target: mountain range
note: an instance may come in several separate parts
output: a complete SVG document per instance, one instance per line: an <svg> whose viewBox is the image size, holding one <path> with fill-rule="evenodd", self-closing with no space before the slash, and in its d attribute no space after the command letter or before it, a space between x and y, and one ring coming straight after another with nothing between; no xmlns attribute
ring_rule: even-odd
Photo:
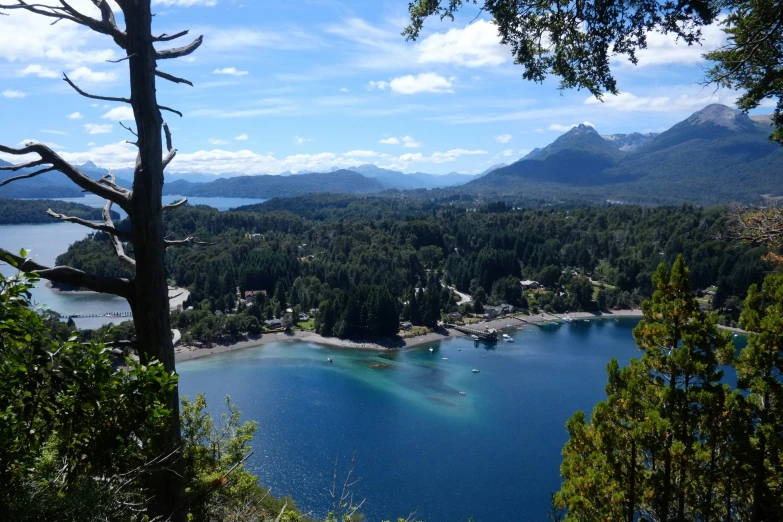
<svg viewBox="0 0 783 522"><path fill-rule="evenodd" d="M770 126L768 118L751 118L742 112L713 103L662 133L655 135L624 135L622 139L602 137L590 126L580 125L565 133L548 146L528 154L525 158L459 187L458 192L483 195L489 197L519 198L523 197L565 200L615 201L648 204L680 203L686 201L698 204L709 204L733 202L758 203L766 197L783 195L783 147L769 142Z"/></svg>
<svg viewBox="0 0 783 522"><path fill-rule="evenodd" d="M477 175L453 173L442 175L419 173L408 174L367 164L319 173L289 173L247 176L240 173L210 174L194 172L184 173L167 173L164 194L189 196L270 198L293 196L313 192L335 192L359 194L376 193L391 189L412 191L422 197L438 197L456 194L513 200L620 202L648 204L668 204L686 202L709 204L734 202L758 203L771 196L783 196L783 148L769 141L771 118L765 115L750 116L720 104L713 103L662 133L640 133L601 135L590 125L577 125L545 147L536 149L510 165L498 164ZM53 198L78 197L84 194L60 173L48 173L31 179L22 180L0 188L0 197L27 198ZM86 174L96 179L109 172L90 161L78 167ZM133 169L114 170L119 185L130 189ZM28 172L23 169L17 172L0 171L0 180ZM0 166L9 164L0 160Z"/></svg>

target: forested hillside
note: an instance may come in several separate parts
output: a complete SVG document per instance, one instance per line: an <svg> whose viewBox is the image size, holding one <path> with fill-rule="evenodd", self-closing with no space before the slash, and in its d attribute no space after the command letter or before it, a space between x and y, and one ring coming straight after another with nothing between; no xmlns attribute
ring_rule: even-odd
<svg viewBox="0 0 783 522"><path fill-rule="evenodd" d="M55 219L45 212L50 209L57 213L88 220L102 220L102 209L81 204L54 200L21 200L0 198L0 225L55 223ZM112 219L119 219L119 213L112 211Z"/></svg>
<svg viewBox="0 0 783 522"><path fill-rule="evenodd" d="M192 290L190 304L213 311L231 311L236 306L236 289L267 291L257 308L258 320L276 317L287 307L298 306L300 310L320 309L321 331L329 335L350 336L362 333L389 334L394 327L379 318L403 316L419 324L434 325L441 313L459 310L445 286L451 285L483 304L509 303L518 306L556 311L637 306L652 293L651 276L660 262L671 263L682 252L691 267L693 287L699 289L718 286L713 305L723 309L727 320L736 319L740 302L750 284L761 281L769 268L761 259L763 249L733 244L718 238L726 230L723 208L702 209L689 206L652 208L634 207L514 210L501 203L470 210L449 204L411 202L403 204L397 199L317 195L275 200L237 212L221 212L205 207L184 207L181 212L166 214L166 232L173 237L196 237L216 244L185 249L169 249L166 259L170 280ZM74 245L58 261L106 275L124 275L105 237L98 234ZM530 278L559 291L525 295L518 281Z"/></svg>

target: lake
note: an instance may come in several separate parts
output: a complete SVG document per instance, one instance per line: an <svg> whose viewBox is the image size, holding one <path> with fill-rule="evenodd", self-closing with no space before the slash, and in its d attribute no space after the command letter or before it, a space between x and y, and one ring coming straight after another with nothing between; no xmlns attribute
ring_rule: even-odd
<svg viewBox="0 0 783 522"><path fill-rule="evenodd" d="M188 197L189 204L194 205L204 205L213 207L220 211L224 211L242 206L258 204L268 200L267 199L247 198L209 197ZM93 194L88 194L83 197L77 198L57 198L58 200L77 203L103 209L106 200ZM161 197L164 204L168 204L182 199L184 196L175 196L165 195ZM127 214L115 204L112 209L117 211L123 219Z"/></svg>
<svg viewBox="0 0 783 522"><path fill-rule="evenodd" d="M205 391L213 414L222 412L222 399L229 394L247 419L260 422L249 467L275 495L291 494L301 509L323 516L331 506L328 493L336 456L340 458L339 472L344 473L355 449L357 475L363 478L355 488L356 498L367 498L363 510L372 522L406 516L418 508L417 519L433 522L466 521L472 516L476 522L545 521L551 493L559 488L560 451L566 440L565 422L575 410L591 411L595 403L605 397L606 365L613 356L624 364L638 354L631 332L638 319L610 319L509 331L516 342L476 347L471 339L457 338L434 344L434 354L425 348L386 352L333 349L304 342L278 343L179 364L181 394L192 396Z"/></svg>
<svg viewBox="0 0 783 522"><path fill-rule="evenodd" d="M0 226L0 247L16 253L22 248L27 249L37 262L47 266L54 265L56 257L67 250L72 243L86 237L90 231L76 224L54 222L50 224ZM54 292L42 281L32 292L34 301L64 315L77 313L86 314L130 311L130 307L124 299L114 296L89 292L68 293ZM200 204L212 206L221 211L240 206L260 203L266 200L245 198L188 198L191 204ZM119 319L104 317L75 319L77 327L81 329L92 329ZM102 208L106 201L93 195L82 198L72 198L64 200ZM16 270L4 263L0 263L0 273L6 276L14 274ZM164 203L170 203L181 198L173 196L163 196Z"/></svg>

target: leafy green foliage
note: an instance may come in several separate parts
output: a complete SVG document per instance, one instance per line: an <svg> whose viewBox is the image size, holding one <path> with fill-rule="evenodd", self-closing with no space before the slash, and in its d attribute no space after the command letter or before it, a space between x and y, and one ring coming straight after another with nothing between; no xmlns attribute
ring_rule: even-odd
<svg viewBox="0 0 783 522"><path fill-rule="evenodd" d="M689 286L689 271L680 256L670 271L662 264L653 277L655 292L643 305L644 318L633 332L643 356L622 369L614 359L608 366L607 400L596 405L589 421L578 411L566 424L569 440L564 448L561 472L565 481L555 497L555 506L567 510L564 520L746 520L761 521L781 518L779 452L783 437L779 422L780 401L764 394L773 389L780 393L779 373L774 370L781 363L779 341L783 279L780 275L767 276L763 297L754 285L749 292L743 322L750 328L749 343L736 360L731 336L717 329L716 318L701 311ZM719 367L733 363L740 378L737 390L721 382L724 373Z"/></svg>

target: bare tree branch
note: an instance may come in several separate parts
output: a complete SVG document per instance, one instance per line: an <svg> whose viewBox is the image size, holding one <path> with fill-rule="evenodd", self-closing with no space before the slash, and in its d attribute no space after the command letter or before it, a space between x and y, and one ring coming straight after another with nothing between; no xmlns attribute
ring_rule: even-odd
<svg viewBox="0 0 783 522"><path fill-rule="evenodd" d="M16 171L25 168L29 168L46 164L46 162L40 159L35 161L23 164L4 166L0 166L0 171L6 170L11 171Z"/></svg>
<svg viewBox="0 0 783 522"><path fill-rule="evenodd" d="M9 178L1 182L0 183L0 187L1 187L10 183L18 180L31 178L54 170L56 169L53 167L49 167L34 172Z"/></svg>
<svg viewBox="0 0 783 522"><path fill-rule="evenodd" d="M164 42L173 40L189 34L189 30L185 30L178 33L172 35L168 35L164 33L159 36L153 38L153 42Z"/></svg>
<svg viewBox="0 0 783 522"><path fill-rule="evenodd" d="M174 158L176 156L177 150L173 148L172 136L169 127L165 121L162 126L164 131L168 153L163 160L163 168L165 169L168 165Z"/></svg>
<svg viewBox="0 0 783 522"><path fill-rule="evenodd" d="M91 229L120 237L127 237L127 235L113 227L108 226L95 223L77 217L60 214L48 209L47 214L54 218L67 222L75 223Z"/></svg>
<svg viewBox="0 0 783 522"><path fill-rule="evenodd" d="M284 504L282 509L278 516L276 517L275 522L280 522L287 506L287 500Z"/></svg>
<svg viewBox="0 0 783 522"><path fill-rule="evenodd" d="M120 263L135 272L136 266L136 261L126 255L121 239L118 236L110 234L109 237L114 248ZM107 200L103 210L103 217L105 225L113 229L115 228L112 220L111 213L112 201Z"/></svg>
<svg viewBox="0 0 783 522"><path fill-rule="evenodd" d="M189 199L185 198L182 198L182 199L172 203L163 205L162 208L164 210L169 210L177 208L187 203Z"/></svg>
<svg viewBox="0 0 783 522"><path fill-rule="evenodd" d="M138 134L131 128L125 125L121 122L119 122L119 125L127 130L132 134L138 138Z"/></svg>
<svg viewBox="0 0 783 522"><path fill-rule="evenodd" d="M69 84L73 89L83 96L88 98L106 101L111 101L123 103L131 104L131 100L126 98L116 97L110 97L90 94L85 92L77 86L68 78L66 74L63 74L63 80Z"/></svg>
<svg viewBox="0 0 783 522"><path fill-rule="evenodd" d="M178 115L178 116L182 117L182 113L181 112L174 109L170 108L166 106L159 105L158 108L165 111L171 112Z"/></svg>
<svg viewBox="0 0 783 522"><path fill-rule="evenodd" d="M199 36L194 41L187 45L182 47L169 49L160 51L156 51L156 58L160 60L165 59L172 59L186 56L194 52L203 42L203 36Z"/></svg>
<svg viewBox="0 0 783 522"><path fill-rule="evenodd" d="M183 83L188 85L193 86L192 82L186 79L174 76L159 70L155 71L156 76L163 78L170 81L174 83Z"/></svg>
<svg viewBox="0 0 783 522"><path fill-rule="evenodd" d="M166 240L164 245L168 248L169 247L183 246L190 245L199 245L208 246L218 244L214 242L204 242L196 240L194 237L188 237L181 240Z"/></svg>
<svg viewBox="0 0 783 522"><path fill-rule="evenodd" d="M132 287L129 279L119 278L110 278L89 274L69 266L47 267L3 249L0 249L0 257L12 260L20 271L37 273L43 279L75 287L84 288L97 292L107 293L131 299L132 295Z"/></svg>
<svg viewBox="0 0 783 522"><path fill-rule="evenodd" d="M109 199L124 209L127 204L129 199L127 195L111 187L104 186L99 182L89 177L67 162L46 145L38 143L31 143L21 148L13 148L0 145L0 152L15 155L23 155L33 153L38 154L45 163L53 165L53 169L65 174L72 181L81 188L85 190L93 193L105 199ZM7 179L4 183L10 182Z"/></svg>
<svg viewBox="0 0 783 522"><path fill-rule="evenodd" d="M112 64L120 63L123 61L128 60L133 57L137 56L135 53L133 54L124 56L124 57L114 60L107 60L106 59L107 63L114 63Z"/></svg>

